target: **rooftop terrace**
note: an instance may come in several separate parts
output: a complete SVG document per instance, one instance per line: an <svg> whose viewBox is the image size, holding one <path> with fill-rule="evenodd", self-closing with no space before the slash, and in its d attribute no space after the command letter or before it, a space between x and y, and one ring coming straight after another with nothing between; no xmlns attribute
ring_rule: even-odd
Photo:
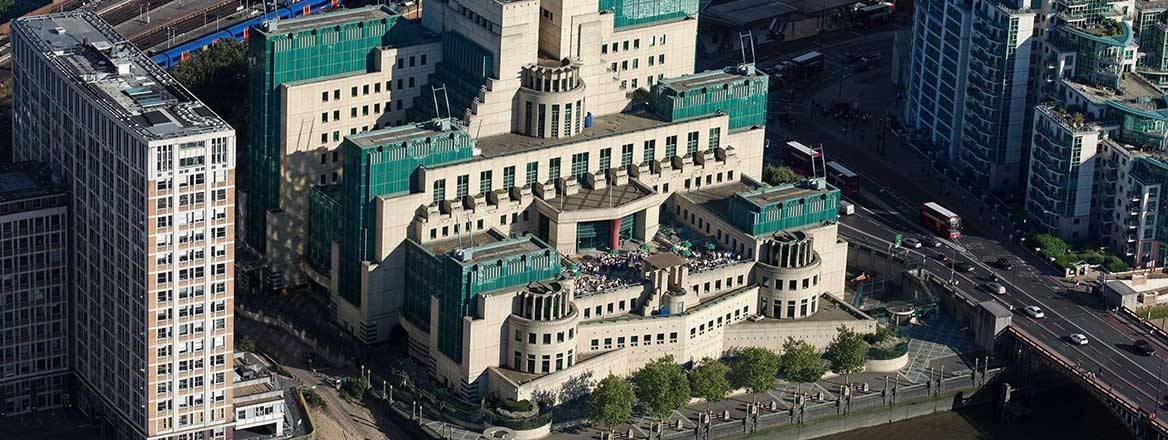
<svg viewBox="0 0 1168 440"><path fill-rule="evenodd" d="M473 264L478 262L494 260L511 256L524 254L545 248L531 236L526 236L515 238L509 238L494 230L470 234L464 236L429 242L423 245L426 250L435 255L444 255L449 254L463 264ZM461 248L461 257L453 253Z"/></svg>
<svg viewBox="0 0 1168 440"><path fill-rule="evenodd" d="M1163 110L1168 107L1163 94L1154 86L1138 76L1133 74L1125 74L1121 80L1119 90L1108 87L1099 87L1071 81L1064 81L1064 83L1089 100L1097 104L1108 103L1116 104L1136 110L1152 112Z"/></svg>
<svg viewBox="0 0 1168 440"><path fill-rule="evenodd" d="M761 184L741 180L736 182L728 184L715 186L707 186L687 192L679 193L680 196L686 198L696 205L701 207L712 213L717 213L724 214L729 212L730 199L737 193L762 188Z"/></svg>
<svg viewBox="0 0 1168 440"><path fill-rule="evenodd" d="M344 9L336 10L325 13L311 15L290 19L267 21L256 30L265 35L293 33L330 26L334 26L354 22L361 22L390 17L399 15L388 6L369 6L351 9Z"/></svg>
<svg viewBox="0 0 1168 440"><path fill-rule="evenodd" d="M49 171L40 165L32 162L23 162L19 163L0 164L0 203L40 197L63 192L64 188L52 183Z"/></svg>
<svg viewBox="0 0 1168 440"><path fill-rule="evenodd" d="M133 133L147 140L167 139L215 131L231 130L229 126L185 88L89 9L69 12L27 17L16 20L13 32L24 35L32 42L34 50L44 53L56 71L75 84L87 98L105 110Z"/></svg>
<svg viewBox="0 0 1168 440"><path fill-rule="evenodd" d="M592 127L583 128L577 136L563 138L542 138L512 133L503 134L481 138L476 142L484 157L494 157L520 153L533 150L618 135L631 132L639 131L669 124L671 123L647 111L640 111L632 113L619 113L594 117ZM715 114L705 117L717 117Z"/></svg>
<svg viewBox="0 0 1168 440"><path fill-rule="evenodd" d="M599 190L581 187L576 194L558 197L546 202L551 206L564 212L615 207L624 205L648 196L652 195L652 191L637 184L631 183L617 186L611 185Z"/></svg>
<svg viewBox="0 0 1168 440"><path fill-rule="evenodd" d="M459 135L466 136L466 132L457 124L453 124L443 127L434 121L423 122L362 132L354 135L350 135L345 138L362 148L367 148L395 144L419 138L438 136L454 136Z"/></svg>

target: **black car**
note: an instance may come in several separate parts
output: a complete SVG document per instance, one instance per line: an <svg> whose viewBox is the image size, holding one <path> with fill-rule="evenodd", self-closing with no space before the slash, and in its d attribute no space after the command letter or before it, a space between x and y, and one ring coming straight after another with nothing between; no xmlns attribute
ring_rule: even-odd
<svg viewBox="0 0 1168 440"><path fill-rule="evenodd" d="M1140 339L1133 342L1132 346L1134 351L1144 356L1150 356L1155 354L1155 349L1150 343L1145 340Z"/></svg>
<svg viewBox="0 0 1168 440"><path fill-rule="evenodd" d="M1003 270L1009 270L1013 268L1012 264L1006 257L1000 257L992 264L996 267Z"/></svg>
<svg viewBox="0 0 1168 440"><path fill-rule="evenodd" d="M965 273L974 271L974 266L970 263L964 262L958 262L953 265L955 271Z"/></svg>
<svg viewBox="0 0 1168 440"><path fill-rule="evenodd" d="M943 243L938 239L934 237L928 236L924 236L921 240L925 247L940 247Z"/></svg>

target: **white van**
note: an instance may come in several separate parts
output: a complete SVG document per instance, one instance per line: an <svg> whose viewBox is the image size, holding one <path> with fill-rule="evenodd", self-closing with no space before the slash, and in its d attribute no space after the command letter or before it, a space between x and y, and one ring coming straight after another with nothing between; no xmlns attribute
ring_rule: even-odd
<svg viewBox="0 0 1168 440"><path fill-rule="evenodd" d="M853 215L855 211L855 207L852 203L845 201L841 200L838 207L839 215Z"/></svg>

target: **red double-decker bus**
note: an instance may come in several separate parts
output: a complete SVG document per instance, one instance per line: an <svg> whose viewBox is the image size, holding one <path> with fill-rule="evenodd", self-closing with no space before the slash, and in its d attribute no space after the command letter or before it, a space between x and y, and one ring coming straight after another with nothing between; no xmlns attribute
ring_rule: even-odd
<svg viewBox="0 0 1168 440"><path fill-rule="evenodd" d="M961 235L961 220L958 215L934 202L926 202L921 206L920 213L920 222L934 233L951 240L958 239Z"/></svg>
<svg viewBox="0 0 1168 440"><path fill-rule="evenodd" d="M858 195L860 188L860 176L836 161L829 161L826 165L826 175L828 182L840 189L841 193L845 196L852 197Z"/></svg>
<svg viewBox="0 0 1168 440"><path fill-rule="evenodd" d="M814 177L814 170L818 170L822 173L822 153L800 143L795 141L788 141L783 151L783 164L802 176L809 177Z"/></svg>

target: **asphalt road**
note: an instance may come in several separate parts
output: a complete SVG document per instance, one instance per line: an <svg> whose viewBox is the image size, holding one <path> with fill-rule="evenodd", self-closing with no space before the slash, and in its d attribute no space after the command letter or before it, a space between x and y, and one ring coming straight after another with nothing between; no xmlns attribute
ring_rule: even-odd
<svg viewBox="0 0 1168 440"><path fill-rule="evenodd" d="M827 62L823 75L772 95L772 111L794 115L794 122L768 123L768 161L777 162L781 145L789 138L807 143L823 143L826 159L839 161L864 177L856 215L841 218L841 234L852 241L889 242L898 234L920 235L929 233L916 223L919 203L935 200L962 215L966 236L939 249L912 250L908 253L944 280L952 271L937 256L943 252L955 260L972 263L977 268L970 274L954 273L959 289L982 301L994 300L1016 309L1013 324L1083 369L1095 373L1095 379L1146 411L1156 411L1159 418L1168 417L1168 410L1159 407L1168 391L1167 371L1168 341L1157 339L1126 318L1108 311L1088 289L1062 279L1062 273L1023 249L1017 229L995 199L985 194L970 192L970 184L956 181L949 173L933 168L933 162L885 127L880 118L899 107L898 87L891 82L892 32L882 31L851 39L842 34L793 49L789 46L780 55L762 54L759 59L790 58L810 48L824 52ZM828 104L834 101L856 104L873 116L869 122L838 121L817 112L809 103ZM882 61L867 71L850 73L845 54L882 53ZM1156 356L1143 356L1132 351L1131 343L1138 339L1148 340L1157 350ZM994 278L1007 287L1007 295L995 296L979 287ZM1032 319L1020 312L1022 307L1035 304L1044 310L1046 318ZM1004 272L984 263L1005 257L1015 266ZM1091 341L1084 346L1072 345L1067 338L1072 333L1083 333Z"/></svg>

